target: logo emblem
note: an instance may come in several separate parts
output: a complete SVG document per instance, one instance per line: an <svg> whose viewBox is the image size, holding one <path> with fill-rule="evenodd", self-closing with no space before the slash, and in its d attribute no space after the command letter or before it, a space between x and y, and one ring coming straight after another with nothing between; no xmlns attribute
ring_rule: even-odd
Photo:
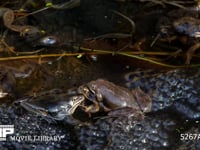
<svg viewBox="0 0 200 150"><path fill-rule="evenodd" d="M6 139L7 135L15 133L14 132L14 125L0 125L0 141L6 141Z"/></svg>

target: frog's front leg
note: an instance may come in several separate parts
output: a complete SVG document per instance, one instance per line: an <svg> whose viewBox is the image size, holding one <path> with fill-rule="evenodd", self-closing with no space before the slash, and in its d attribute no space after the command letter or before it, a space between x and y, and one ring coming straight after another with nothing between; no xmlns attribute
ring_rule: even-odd
<svg viewBox="0 0 200 150"><path fill-rule="evenodd" d="M96 97L97 101L101 102L102 100L103 102L103 97L100 89L97 89L96 93Z"/></svg>
<svg viewBox="0 0 200 150"><path fill-rule="evenodd" d="M104 112L108 112L112 110L113 109L108 108L110 107L104 106L106 105L102 102L100 102L99 105L101 109L103 109Z"/></svg>
<svg viewBox="0 0 200 150"><path fill-rule="evenodd" d="M80 108L89 115L90 118L91 116L91 114L94 113L99 112L100 108L98 103L94 103L89 105L89 106L84 103L84 104L79 105Z"/></svg>
<svg viewBox="0 0 200 150"><path fill-rule="evenodd" d="M98 109L102 109L104 112L108 112L112 110L113 109L111 109L105 105L106 101L110 101L108 99L104 98L101 92L101 89L96 89L96 99L92 101L98 105L98 107L101 107Z"/></svg>
<svg viewBox="0 0 200 150"><path fill-rule="evenodd" d="M88 106L80 105L80 106L83 110L84 111L87 113L95 113L99 111L99 109L100 109L98 104L93 104Z"/></svg>

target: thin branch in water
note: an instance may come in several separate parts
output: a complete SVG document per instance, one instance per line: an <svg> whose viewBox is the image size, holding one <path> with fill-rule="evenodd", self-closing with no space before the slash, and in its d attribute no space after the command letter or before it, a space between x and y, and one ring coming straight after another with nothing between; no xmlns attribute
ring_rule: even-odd
<svg viewBox="0 0 200 150"><path fill-rule="evenodd" d="M111 11L118 15L122 17L130 22L132 28L131 33L132 34L136 33L135 32L135 27L136 29L135 22L133 20L121 13L117 11L113 10Z"/></svg>

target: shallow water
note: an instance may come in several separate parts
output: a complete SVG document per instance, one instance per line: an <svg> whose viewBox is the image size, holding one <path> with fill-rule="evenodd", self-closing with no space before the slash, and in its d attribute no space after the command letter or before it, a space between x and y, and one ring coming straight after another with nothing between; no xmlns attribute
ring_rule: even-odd
<svg viewBox="0 0 200 150"><path fill-rule="evenodd" d="M200 149L200 138L192 139L187 137L190 133L200 135L200 94L200 68L194 68L170 69L158 65L128 57L118 55L116 52L129 43L134 44L128 46L125 50L137 52L146 51L152 51L161 52L165 51L175 52L180 49L184 51L180 55L174 56L159 56L149 55L157 60L161 59L163 62L175 65L183 65L185 62L185 53L191 42L187 45L182 44L179 40L172 41L157 41L153 47L150 46L161 28L157 24L160 18L164 16L169 17L169 13L172 9L177 13L177 7L166 4L165 5L153 4L151 2L141 3L137 1L117 2L114 0L83 0L80 7L68 10L46 10L29 17L22 19L23 24L29 24L38 27L46 32L46 35L55 36L58 43L51 46L40 43L40 39L29 39L29 37L20 37L19 34L9 30L5 40L9 46L14 46L17 52L30 52L42 48L40 54L62 54L66 53L73 54L81 51L74 49L73 44L83 46L92 50L98 49L111 52L108 54L87 54L82 56L76 55L73 57L57 57L45 58L25 59L2 61L0 62L1 72L5 73L5 68L14 75L16 80L16 84L11 76L2 77L0 88L2 88L11 95L0 100L0 125L14 125L14 134L7 136L7 141L0 141L0 149L6 150L13 149L37 149L39 150L48 149L52 150L57 149L122 149L130 150L151 149ZM99 115L104 116L105 114L98 114L91 119L82 111L78 109L74 116L83 121L90 121L89 125L75 126L67 124L65 120L61 121L55 121L32 114L19 106L13 104L13 102L23 97L33 95L56 88L66 91L71 88L75 88L90 81L102 78L110 81L118 85L132 89L139 87L151 96L153 103L152 112L145 114L144 121L134 117L104 118L99 119ZM116 10L128 16L136 22L136 30L132 38L102 38L89 41L83 39L90 39L97 36L108 33L126 33L130 34L131 28L130 22L120 16L115 14L110 10ZM51 137L59 136L61 140L53 140L41 139L37 141L31 140L25 140L29 137L33 138L35 136L40 137L42 136ZM15 4L9 3L5 5L16 10L21 7L20 1ZM4 44L1 56L6 57L11 55L7 53L7 49ZM167 36L176 35L172 29ZM0 30L4 31L7 29L3 26ZM193 62L199 62L197 57ZM35 10L31 5L30 11ZM53 1L59 3L63 0ZM140 43L138 48L137 42ZM43 5L42 1L39 5ZM15 54L11 56L19 56ZM147 56L143 54L139 56ZM193 4L188 3L189 6Z"/></svg>

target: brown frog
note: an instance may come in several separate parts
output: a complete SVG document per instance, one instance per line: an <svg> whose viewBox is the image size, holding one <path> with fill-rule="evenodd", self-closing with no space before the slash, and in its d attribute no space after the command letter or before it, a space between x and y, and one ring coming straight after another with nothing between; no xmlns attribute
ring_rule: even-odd
<svg viewBox="0 0 200 150"><path fill-rule="evenodd" d="M13 24L15 16L14 13L14 11L8 8L0 8L0 16L3 17L3 21L5 26L9 29L13 31L21 33L20 34L20 36L31 36L35 35L40 34L40 30L37 28L33 26L25 25L15 25Z"/></svg>
<svg viewBox="0 0 200 150"><path fill-rule="evenodd" d="M200 34L200 19L199 19L192 17L182 17L178 19L173 22L173 25L176 31L189 37L191 38L189 39L192 39L194 44L189 48L186 54L186 64L190 64L190 62L192 58L192 56L196 50L200 48L200 42L199 44Z"/></svg>
<svg viewBox="0 0 200 150"><path fill-rule="evenodd" d="M165 41L170 42L178 39L184 46L189 46L189 48L186 53L186 64L190 64L192 56L196 50L200 48L199 37L200 39L200 19L198 18L198 14L197 10L194 9L198 7L189 7L186 9L176 9L171 11L167 13L166 17L161 17L158 22L159 25L157 26L160 33L158 34L160 35L155 38L159 37L160 39L160 41ZM165 36L165 38L161 38L164 36ZM166 37L167 35L167 39Z"/></svg>
<svg viewBox="0 0 200 150"><path fill-rule="evenodd" d="M90 102L88 105L86 100L80 105L83 109L86 112L90 114L91 113L95 113L101 111L106 112L110 112L115 110L115 115L117 114L116 110L119 109L119 113L121 114L122 112L121 108L127 108L132 110L132 113L136 112L149 112L151 109L152 101L150 97L146 94L139 88L137 88L131 91L123 87L116 85L113 83L103 79L98 79L94 81L92 81L79 87L78 90L79 93L84 95L92 104Z"/></svg>

